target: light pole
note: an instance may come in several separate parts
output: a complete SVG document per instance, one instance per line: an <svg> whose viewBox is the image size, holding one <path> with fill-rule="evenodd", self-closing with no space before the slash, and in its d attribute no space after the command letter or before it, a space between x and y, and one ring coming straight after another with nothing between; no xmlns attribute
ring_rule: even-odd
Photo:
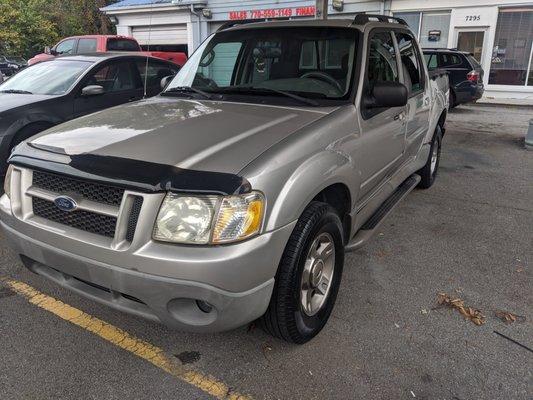
<svg viewBox="0 0 533 400"><path fill-rule="evenodd" d="M327 19L328 13L328 0L316 0L316 11L315 18L318 19L323 19L323 20Z"/></svg>

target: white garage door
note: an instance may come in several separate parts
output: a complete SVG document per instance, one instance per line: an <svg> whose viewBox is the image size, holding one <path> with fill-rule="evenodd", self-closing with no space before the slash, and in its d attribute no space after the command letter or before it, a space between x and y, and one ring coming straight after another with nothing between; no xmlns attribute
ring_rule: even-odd
<svg viewBox="0 0 533 400"><path fill-rule="evenodd" d="M141 45L154 44L187 44L188 42L187 29L185 24L181 24L179 25L159 25L150 27L148 26L136 26L132 27L132 35Z"/></svg>

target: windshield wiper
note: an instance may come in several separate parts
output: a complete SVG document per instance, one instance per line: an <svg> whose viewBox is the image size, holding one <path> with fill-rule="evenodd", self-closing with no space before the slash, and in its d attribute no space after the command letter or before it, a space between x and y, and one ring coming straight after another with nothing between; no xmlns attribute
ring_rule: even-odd
<svg viewBox="0 0 533 400"><path fill-rule="evenodd" d="M225 93L231 92L244 93L248 92L249 93L273 93L277 94L294 99L303 103L314 106L319 106L319 103L314 100L301 96L295 94L290 92L269 88L258 87L248 86L239 86L231 87L232 86L220 89L220 92Z"/></svg>
<svg viewBox="0 0 533 400"><path fill-rule="evenodd" d="M33 93L28 91L22 90L11 89L7 89L5 90L0 90L0 93L18 94L33 94Z"/></svg>
<svg viewBox="0 0 533 400"><path fill-rule="evenodd" d="M179 86L181 87L176 87L170 88L163 92L162 94L169 93L189 93L193 92L197 94L199 94L205 98L211 100L212 96L206 92L196 88L188 86Z"/></svg>

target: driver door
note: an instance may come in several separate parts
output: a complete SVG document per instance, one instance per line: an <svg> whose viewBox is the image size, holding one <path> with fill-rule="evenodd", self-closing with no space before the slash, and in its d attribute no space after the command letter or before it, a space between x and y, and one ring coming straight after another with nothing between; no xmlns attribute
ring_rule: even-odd
<svg viewBox="0 0 533 400"><path fill-rule="evenodd" d="M99 67L85 78L75 99L74 104L74 117L77 117L122 104L142 99L144 92L141 79L134 60L115 60ZM104 89L102 94L87 96L82 95L82 88L94 85L100 86Z"/></svg>
<svg viewBox="0 0 533 400"><path fill-rule="evenodd" d="M405 148L406 118L406 106L399 107L364 109L361 104L359 118L361 130L360 145L358 153L358 162L361 172L361 192L362 198L370 195L379 189L384 182L394 173L402 162ZM371 93L374 83L380 81L399 82L399 71L398 54L393 37L390 31L372 30L369 36L367 56L365 66L365 82L363 92L363 97Z"/></svg>

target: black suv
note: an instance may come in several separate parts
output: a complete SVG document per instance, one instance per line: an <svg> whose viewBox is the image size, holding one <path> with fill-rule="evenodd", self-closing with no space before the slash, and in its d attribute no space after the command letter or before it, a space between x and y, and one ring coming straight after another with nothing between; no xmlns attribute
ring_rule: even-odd
<svg viewBox="0 0 533 400"><path fill-rule="evenodd" d="M425 48L423 52L427 64L428 70L437 69L441 69L447 71L449 75L450 89L450 108L451 108L463 103L474 102L482 97L484 91L483 78L484 72L481 66L472 54L454 49L431 49Z"/></svg>

